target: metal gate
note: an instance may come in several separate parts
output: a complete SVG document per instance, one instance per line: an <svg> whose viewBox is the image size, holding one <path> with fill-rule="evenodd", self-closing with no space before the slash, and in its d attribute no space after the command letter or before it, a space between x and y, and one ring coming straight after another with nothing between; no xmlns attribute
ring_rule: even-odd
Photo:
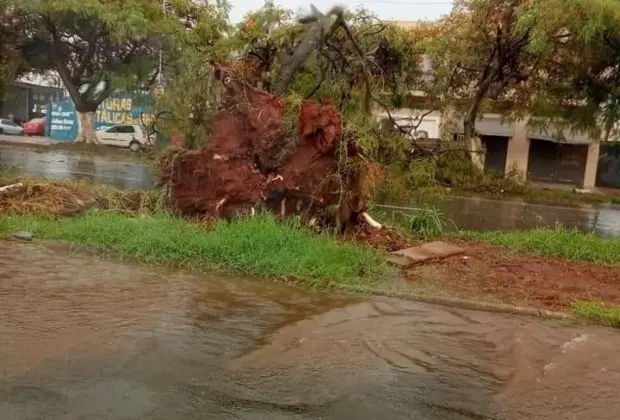
<svg viewBox="0 0 620 420"><path fill-rule="evenodd" d="M596 186L614 188L620 188L620 142L612 142L612 144L601 144L600 155L597 170Z"/></svg>
<svg viewBox="0 0 620 420"><path fill-rule="evenodd" d="M579 185L583 182L587 157L588 146L553 142L549 141L532 139L530 145L528 164L528 171L531 180L536 181L566 183L568 184Z"/></svg>

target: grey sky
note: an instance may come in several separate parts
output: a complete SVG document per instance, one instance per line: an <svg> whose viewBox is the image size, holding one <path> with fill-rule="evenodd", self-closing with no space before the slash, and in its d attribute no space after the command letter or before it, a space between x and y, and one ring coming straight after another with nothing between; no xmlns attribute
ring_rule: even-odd
<svg viewBox="0 0 620 420"><path fill-rule="evenodd" d="M450 11L452 4L452 0L340 0L275 0L276 4L296 11L300 9L307 9L312 2L319 10L325 11L335 5L340 5L352 8L363 7L376 13L379 18L387 20L398 20L405 21L435 19L440 17ZM231 19L235 22L239 22L247 12L259 8L264 4L264 0L229 0L232 6Z"/></svg>

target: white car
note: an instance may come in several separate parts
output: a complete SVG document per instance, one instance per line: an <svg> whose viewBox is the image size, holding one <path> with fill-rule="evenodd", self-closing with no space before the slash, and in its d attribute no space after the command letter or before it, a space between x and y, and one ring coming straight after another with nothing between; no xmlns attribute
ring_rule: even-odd
<svg viewBox="0 0 620 420"><path fill-rule="evenodd" d="M24 129L20 126L14 122L9 119L0 119L0 134L21 135L23 134Z"/></svg>
<svg viewBox="0 0 620 420"><path fill-rule="evenodd" d="M132 151L137 152L152 145L149 137L147 134L145 129L139 125L116 125L99 129L96 133L97 139L103 144L117 147L128 148Z"/></svg>

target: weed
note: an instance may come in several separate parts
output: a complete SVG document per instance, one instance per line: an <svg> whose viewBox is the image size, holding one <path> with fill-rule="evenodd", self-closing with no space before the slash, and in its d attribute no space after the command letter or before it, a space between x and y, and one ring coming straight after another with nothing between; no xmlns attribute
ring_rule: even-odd
<svg viewBox="0 0 620 420"><path fill-rule="evenodd" d="M591 320L601 324L616 327L620 327L620 308L618 307L607 308L603 303L593 302L577 302L572 305L572 311L575 316Z"/></svg>
<svg viewBox="0 0 620 420"><path fill-rule="evenodd" d="M444 234L445 220L443 214L435 208L429 207L425 207L406 212L398 210L386 212L384 206L371 204L368 210L376 220L395 229L400 233L410 236L414 236L427 238L440 236Z"/></svg>
<svg viewBox="0 0 620 420"><path fill-rule="evenodd" d="M407 226L410 231L423 236L424 237L434 237L442 235L444 226L442 219L442 215L438 210L430 208L426 208L418 210L414 213L407 216Z"/></svg>

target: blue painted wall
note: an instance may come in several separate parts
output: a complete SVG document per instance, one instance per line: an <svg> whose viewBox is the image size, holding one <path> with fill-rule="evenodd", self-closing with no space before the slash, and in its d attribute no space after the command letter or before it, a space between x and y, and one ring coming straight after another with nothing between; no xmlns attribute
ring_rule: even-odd
<svg viewBox="0 0 620 420"><path fill-rule="evenodd" d="M147 112L151 103L151 99L149 95L124 93L117 93L104 101L99 107L96 114L96 128L106 127L119 124L141 124L140 117L141 113L144 112L143 119L147 124L154 118L153 115ZM74 140L77 135L78 129L78 124L76 110L72 101L66 101L48 105L47 114L49 117L46 121L46 135L55 140L68 141Z"/></svg>

